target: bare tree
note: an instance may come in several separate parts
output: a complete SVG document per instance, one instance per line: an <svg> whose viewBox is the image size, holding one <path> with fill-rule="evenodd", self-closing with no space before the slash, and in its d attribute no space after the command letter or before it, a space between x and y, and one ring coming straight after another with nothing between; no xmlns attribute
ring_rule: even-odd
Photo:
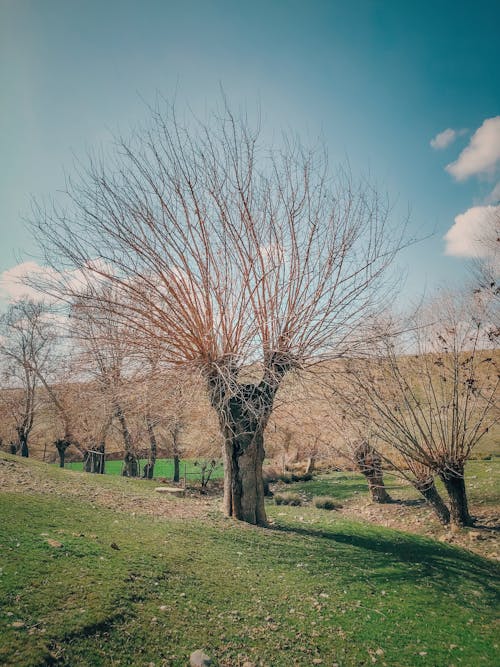
<svg viewBox="0 0 500 667"><path fill-rule="evenodd" d="M349 413L368 424L373 436L389 445L415 466L416 486L421 492L427 486L434 493L432 485L426 481L429 470L441 478L449 495L451 521L459 526L471 524L464 479L464 466L476 445L499 420L497 393L499 383L498 354L484 346L491 344L489 331L485 332L481 322L471 309L471 303L459 295L449 294L432 302L414 323L412 332L396 345L396 338L389 336L382 338L378 350L366 358L351 359L345 366L345 376L342 383L337 383L335 392Z"/></svg>
<svg viewBox="0 0 500 667"><path fill-rule="evenodd" d="M72 305L71 313L73 338L81 348L80 360L82 365L96 382L111 408L112 420L117 418L124 445L124 459L123 476L135 477L139 475L139 461L134 440L127 416L126 405L126 365L130 350L124 330L107 305L116 298L113 291L109 285L107 288L98 292L82 292L76 297ZM92 294L92 308L88 307L90 293ZM149 421L148 432L153 428Z"/></svg>
<svg viewBox="0 0 500 667"><path fill-rule="evenodd" d="M480 256L473 261L472 268L474 284L474 292L476 299L481 305L487 316L485 324L489 327L489 331L492 341L500 334L500 204L490 207L489 227L484 230L481 238L476 240L476 247Z"/></svg>
<svg viewBox="0 0 500 667"><path fill-rule="evenodd" d="M204 381L222 433L225 474L224 505L226 514L251 523L266 524L261 464L264 458L264 432L282 381L291 370L299 371L323 358L341 355L355 346L368 311L379 308L387 283L387 269L401 244L402 227L389 229L387 205L368 184L355 185L344 170L331 175L324 153L304 150L297 142L284 142L279 149L265 151L248 122L234 118L227 104L205 124L195 121L189 126L180 123L173 111L153 112L151 126L128 141L119 139L116 153L105 160L94 158L67 184L68 206L65 210L35 211L35 230L44 248L46 262L59 274L59 283L47 287L64 299L73 300L76 282L94 285L100 282L114 286L106 298L108 309L125 325L122 330L145 346L161 347L165 363L197 367ZM102 293L89 291L86 307L94 308L93 295L102 303ZM256 373L248 382L241 371L251 366Z"/></svg>
<svg viewBox="0 0 500 667"><path fill-rule="evenodd" d="M413 458L406 453L391 447L391 441L386 438L381 440L374 437L372 427L373 423L372 412L368 406L361 409L360 402L353 405L345 392L340 393L340 405L344 404L344 408L338 419L331 415L334 423L332 430L337 432L337 446L329 446L335 453L359 469L367 479L373 502L392 502L383 482L383 468L390 470L393 475L409 483L421 494L440 522L445 525L450 524L450 513L436 487L434 479L435 472L427 465ZM339 397L339 391L335 394Z"/></svg>
<svg viewBox="0 0 500 667"><path fill-rule="evenodd" d="M29 457L28 439L33 427L37 404L37 387L40 377L47 367L54 340L53 330L46 318L47 312L43 304L28 300L24 300L10 305L7 311L0 319L0 355L3 363L2 374L4 383L2 401L8 405L14 420L19 448L22 457Z"/></svg>

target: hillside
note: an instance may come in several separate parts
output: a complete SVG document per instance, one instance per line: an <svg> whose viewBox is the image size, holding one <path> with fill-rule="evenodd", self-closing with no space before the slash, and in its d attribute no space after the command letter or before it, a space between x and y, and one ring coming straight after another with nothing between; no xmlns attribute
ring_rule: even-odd
<svg viewBox="0 0 500 667"><path fill-rule="evenodd" d="M145 665L185 666L191 651L203 647L221 667L241 665L246 661L270 667L325 665L486 665L496 665L495 598L498 594L499 572L494 562L433 539L352 520L347 514L351 498L359 508L354 482L339 477L321 482L342 497L346 512L326 512L307 506L297 508L268 505L272 525L265 530L222 519L218 498L169 499L155 494L149 482L63 471L32 461L0 455L0 542L3 552L0 585L0 662L13 666ZM475 501L493 502L480 482Z"/></svg>

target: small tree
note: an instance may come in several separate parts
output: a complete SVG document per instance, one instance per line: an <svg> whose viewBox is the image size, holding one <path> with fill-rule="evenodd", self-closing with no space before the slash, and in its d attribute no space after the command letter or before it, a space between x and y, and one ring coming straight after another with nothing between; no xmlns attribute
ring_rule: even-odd
<svg viewBox="0 0 500 667"><path fill-rule="evenodd" d="M106 293L90 291L86 299L89 309L105 300L107 309L123 323L122 331L144 345L160 347L166 363L197 367L217 415L223 440L225 514L251 523L266 524L263 481L264 433L283 379L291 370L302 370L322 357L338 356L355 347L368 312L380 307L388 266L400 246L402 233L388 228L388 207L366 183L357 187L343 170L332 177L324 154L305 150L297 143L284 141L280 149L265 151L247 122L234 118L227 104L205 124L195 121L190 127L180 124L174 112L153 112L151 127L130 141L118 140L118 150L105 164L94 158L67 187L69 208L63 212L35 211L37 236L43 245L46 260L61 279L47 288L68 300L74 299L75 274L92 285L101 281L114 287ZM245 381L243 371L251 366L255 372L252 381Z"/></svg>
<svg viewBox="0 0 500 667"><path fill-rule="evenodd" d="M75 296L72 306L71 315L73 340L80 346L80 364L98 385L103 395L111 407L112 418L117 419L124 444L123 476L136 477L139 473L139 462L125 407L126 381L125 371L130 350L124 330L108 305L115 297L112 288L108 287L97 292L91 286L86 293L82 292ZM149 421L148 432L153 428ZM93 307L88 307L90 301Z"/></svg>
<svg viewBox="0 0 500 667"><path fill-rule="evenodd" d="M6 313L0 317L0 354L4 387L2 400L8 406L15 423L19 451L23 457L29 457L29 436L32 430L37 407L37 388L40 377L47 365L54 341L54 333L47 319L47 312L43 304L28 300L24 300L10 305Z"/></svg>

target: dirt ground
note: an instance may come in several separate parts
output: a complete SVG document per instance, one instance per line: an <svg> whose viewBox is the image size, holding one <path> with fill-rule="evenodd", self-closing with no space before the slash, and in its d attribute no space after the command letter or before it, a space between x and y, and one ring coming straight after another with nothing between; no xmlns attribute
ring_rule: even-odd
<svg viewBox="0 0 500 667"><path fill-rule="evenodd" d="M126 480L125 487L110 476L96 476L84 473L66 472L40 463L32 465L17 457L0 454L0 491L25 493L30 492L78 498L102 507L138 514L175 519L202 518L220 512L221 506L220 491L204 497L197 491L188 491L187 498L177 498L168 494L155 494L154 487L162 485L157 481L153 481L150 488L133 480ZM442 527L423 501L398 501L384 505L371 503L365 495L346 500L338 513L346 518L365 521L386 527L423 535L464 548L491 559L500 560L500 507L491 506L487 508L473 505L469 509L476 518L476 524L472 529L455 530Z"/></svg>

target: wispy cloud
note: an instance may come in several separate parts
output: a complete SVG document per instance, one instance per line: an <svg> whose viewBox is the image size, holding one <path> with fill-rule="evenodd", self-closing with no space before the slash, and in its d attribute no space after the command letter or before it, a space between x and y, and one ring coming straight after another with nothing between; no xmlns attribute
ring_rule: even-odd
<svg viewBox="0 0 500 667"><path fill-rule="evenodd" d="M468 145L460 154L457 160L447 165L446 169L456 180L462 181L474 175L494 174L497 167L500 162L500 116L496 116L485 120L472 136Z"/></svg>
<svg viewBox="0 0 500 667"><path fill-rule="evenodd" d="M431 147L436 150L440 150L445 148L452 144L456 140L458 133L455 129L448 128L443 131L437 134L430 142Z"/></svg>
<svg viewBox="0 0 500 667"><path fill-rule="evenodd" d="M491 235L495 233L495 221L500 214L500 206L489 206L475 206L456 216L453 224L444 237L446 244L445 254L453 256L466 257L489 257L492 245L487 242Z"/></svg>
<svg viewBox="0 0 500 667"><path fill-rule="evenodd" d="M500 203L500 181L499 181L490 193L485 199L484 203L487 204L496 204Z"/></svg>

